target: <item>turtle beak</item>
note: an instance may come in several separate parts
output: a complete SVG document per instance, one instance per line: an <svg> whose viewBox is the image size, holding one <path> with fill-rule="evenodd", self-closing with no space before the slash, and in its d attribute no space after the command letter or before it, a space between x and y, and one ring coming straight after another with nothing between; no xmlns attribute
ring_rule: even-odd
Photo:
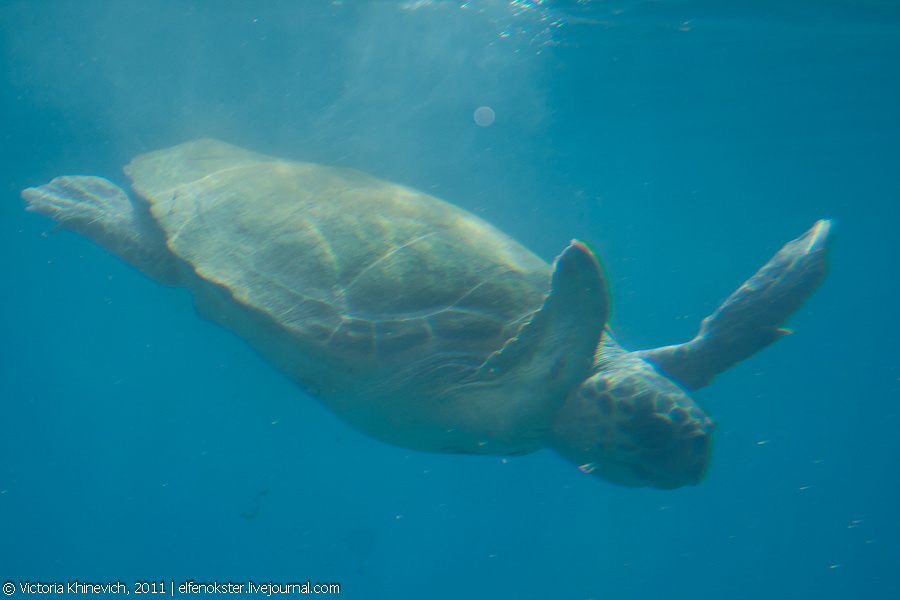
<svg viewBox="0 0 900 600"><path fill-rule="evenodd" d="M642 452L640 458L632 467L636 475L648 482L650 486L660 489L674 489L688 485L696 485L701 482L708 466L710 454L710 436L704 432L699 432L693 435L676 440L664 448L658 449L647 449Z"/></svg>

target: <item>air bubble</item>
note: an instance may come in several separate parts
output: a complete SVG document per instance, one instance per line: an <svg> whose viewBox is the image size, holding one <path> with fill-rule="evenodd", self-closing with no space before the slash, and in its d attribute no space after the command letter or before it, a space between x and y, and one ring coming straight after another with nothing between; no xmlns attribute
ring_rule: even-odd
<svg viewBox="0 0 900 600"><path fill-rule="evenodd" d="M482 106L474 111L474 120L476 124L482 127L489 127L495 120L495 113L489 106Z"/></svg>

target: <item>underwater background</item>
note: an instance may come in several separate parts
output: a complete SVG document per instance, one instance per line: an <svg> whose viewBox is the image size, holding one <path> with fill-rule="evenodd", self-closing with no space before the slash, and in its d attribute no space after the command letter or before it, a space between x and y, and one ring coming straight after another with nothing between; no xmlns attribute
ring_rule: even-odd
<svg viewBox="0 0 900 600"><path fill-rule="evenodd" d="M891 1L765 0L423 1L61 1L0 3L3 75L0 79L0 258L0 582L41 581L287 581L340 582L342 595L357 598L900 598L900 166L900 3ZM670 491L622 488L585 475L550 451L510 458L426 454L387 445L355 431L297 388L233 334L197 317L187 290L160 287L98 246L25 209L19 191L63 174L101 175L127 185L121 167L138 154L206 136L285 158L352 167L437 195L484 218L549 261L575 237L589 242L607 265L614 299L613 327L626 346L639 349L687 341L707 315L784 244L824 217L837 221L829 276L788 325L796 332L693 395L717 423L711 466L702 485ZM496 120L476 124L474 112L490 106Z"/></svg>

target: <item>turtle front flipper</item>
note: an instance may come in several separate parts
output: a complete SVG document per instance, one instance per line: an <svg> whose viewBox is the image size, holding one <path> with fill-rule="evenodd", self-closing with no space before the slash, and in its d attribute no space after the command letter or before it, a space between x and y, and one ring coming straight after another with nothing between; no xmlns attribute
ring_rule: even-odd
<svg viewBox="0 0 900 600"><path fill-rule="evenodd" d="M59 222L55 229L66 228L85 236L109 250L147 275L167 285L180 285L178 260L166 247L165 236L152 219L145 206L134 203L123 189L106 179L93 176L61 176L44 185L25 189L21 194L28 204L26 210L38 212Z"/></svg>
<svg viewBox="0 0 900 600"><path fill-rule="evenodd" d="M698 335L687 343L642 351L635 353L653 363L663 374L676 380L688 389L699 389L709 384L716 376L767 347L791 332L781 327L799 308L823 280L826 272L828 246L832 223L827 220L820 220L802 236L788 243L752 277L737 290L711 315L702 322Z"/></svg>
<svg viewBox="0 0 900 600"><path fill-rule="evenodd" d="M453 397L454 414L466 416L463 421L456 419L458 430L473 433L481 447L455 448L456 451L498 454L536 450L544 446L552 424L552 417L572 391L590 375L595 351L602 337L609 314L610 303L606 280L598 260L585 244L575 240L555 261L550 291L541 307L501 349L491 354L475 373L462 381L448 394Z"/></svg>

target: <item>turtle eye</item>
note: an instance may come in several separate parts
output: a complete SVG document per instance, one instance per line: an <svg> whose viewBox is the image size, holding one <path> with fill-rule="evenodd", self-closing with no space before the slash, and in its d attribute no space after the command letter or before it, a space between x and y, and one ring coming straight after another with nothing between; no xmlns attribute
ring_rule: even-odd
<svg viewBox="0 0 900 600"><path fill-rule="evenodd" d="M624 431L640 446L650 448L660 448L665 447L671 443L677 432L677 425L664 415L649 411L644 411L624 421L619 427Z"/></svg>

